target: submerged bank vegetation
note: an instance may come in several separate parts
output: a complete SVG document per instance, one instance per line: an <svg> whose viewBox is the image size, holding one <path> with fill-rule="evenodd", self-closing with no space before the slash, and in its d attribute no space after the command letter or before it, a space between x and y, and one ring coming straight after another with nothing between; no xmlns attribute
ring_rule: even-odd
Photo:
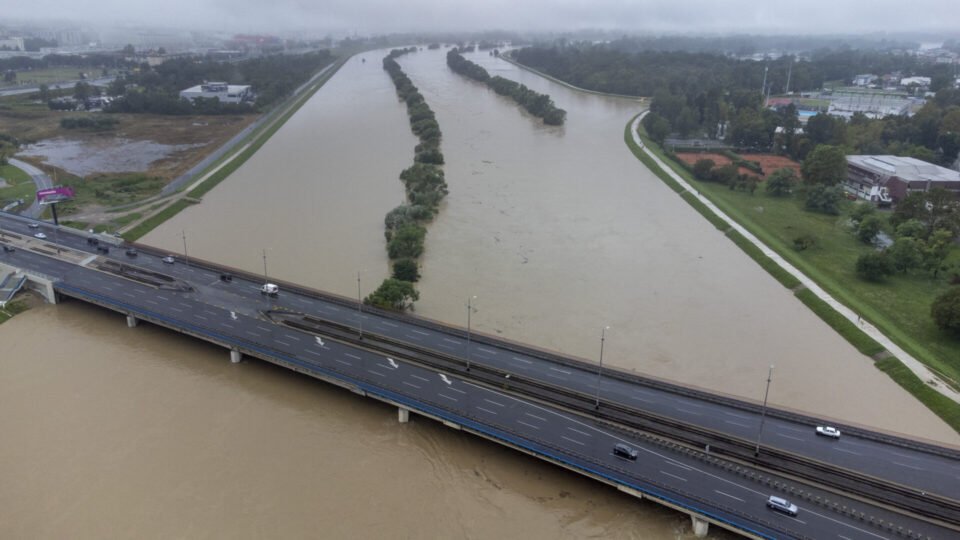
<svg viewBox="0 0 960 540"><path fill-rule="evenodd" d="M542 119L546 125L563 125L565 121L566 111L555 106L549 95L539 93L517 82L498 76L491 77L483 67L463 57L459 49L453 48L447 54L447 64L455 72L483 83L500 95L509 96L531 114Z"/></svg>
<svg viewBox="0 0 960 540"><path fill-rule="evenodd" d="M368 304L390 309L404 309L420 297L412 284L419 279L419 267L416 260L423 253L426 231L425 224L433 219L442 200L448 192L443 172L440 167L445 161L440 150L441 132L433 111L425 101L423 96L397 63L396 57L417 51L416 47L392 50L383 60L383 66L393 81L399 98L406 103L411 130L419 139L414 155L414 163L400 173L399 178L404 183L407 202L389 211L384 220L388 255L392 263L392 275L363 301Z"/></svg>

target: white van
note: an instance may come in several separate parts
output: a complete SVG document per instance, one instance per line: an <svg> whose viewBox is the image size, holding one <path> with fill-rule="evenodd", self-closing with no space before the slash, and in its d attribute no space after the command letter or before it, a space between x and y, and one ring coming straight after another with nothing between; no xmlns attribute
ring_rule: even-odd
<svg viewBox="0 0 960 540"><path fill-rule="evenodd" d="M267 295L272 297L276 297L279 292L279 287L275 284L269 283L265 283L260 289L261 294Z"/></svg>

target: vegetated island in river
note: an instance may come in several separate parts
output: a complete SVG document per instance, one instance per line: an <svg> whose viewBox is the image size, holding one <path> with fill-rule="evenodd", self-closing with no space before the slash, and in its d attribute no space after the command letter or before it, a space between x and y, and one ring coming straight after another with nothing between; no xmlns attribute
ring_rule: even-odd
<svg viewBox="0 0 960 540"><path fill-rule="evenodd" d="M540 118L548 125L563 125L565 121L566 111L555 106L549 95L539 93L517 82L498 76L491 77L483 67L463 57L457 47L449 51L447 55L447 64L455 72L483 83L501 95L509 96L531 114Z"/></svg>
<svg viewBox="0 0 960 540"><path fill-rule="evenodd" d="M383 308L403 310L420 297L412 284L420 278L417 258L423 253L426 230L424 224L433 219L440 203L448 191L441 165L445 162L440 149L441 132L434 113L425 101L422 95L405 74L395 59L401 55L418 51L416 46L404 49L393 49L383 60L383 67L390 75L400 99L406 102L411 129L420 141L415 149L414 164L401 172L399 177L405 186L407 202L391 210L385 217L385 233L388 255L392 262L392 275L363 301L368 304Z"/></svg>

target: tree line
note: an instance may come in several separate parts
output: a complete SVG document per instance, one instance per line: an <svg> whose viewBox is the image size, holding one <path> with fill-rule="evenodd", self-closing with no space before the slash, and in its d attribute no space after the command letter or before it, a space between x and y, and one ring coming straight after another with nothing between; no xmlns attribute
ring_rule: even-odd
<svg viewBox="0 0 960 540"><path fill-rule="evenodd" d="M519 83L499 76L491 76L483 67L463 57L459 49L453 48L447 54L447 64L453 71L483 83L500 95L509 96L531 114L542 119L545 124L552 125L563 125L567 112L555 106L549 95L538 93Z"/></svg>
<svg viewBox="0 0 960 540"><path fill-rule="evenodd" d="M441 132L434 113L417 88L403 71L395 58L416 51L416 46L404 49L393 49L383 60L383 67L394 83L398 97L406 104L411 130L420 140L415 148L413 165L403 170L399 176L405 187L407 202L391 210L384 218L388 257L392 260L392 274L378 288L365 298L364 303L387 309L403 310L420 297L413 284L420 276L417 260L423 253L426 231L425 224L433 219L442 200L448 192L443 171L440 167L445 161L440 150Z"/></svg>
<svg viewBox="0 0 960 540"><path fill-rule="evenodd" d="M118 96L105 110L109 112L164 114L171 115L206 114L239 114L266 110L291 94L319 70L335 60L327 49L300 55L273 55L244 60L240 62L221 62L208 59L184 58L171 59L153 68L142 63L138 70L114 81L108 89L107 94ZM230 104L211 99L192 101L180 98L179 92L206 81L224 81L234 84L252 86L257 100L252 104Z"/></svg>
<svg viewBox="0 0 960 540"><path fill-rule="evenodd" d="M922 62L914 55L874 50L823 49L812 52L808 60L787 56L765 62L733 58L717 54L650 50L626 52L611 45L586 45L580 46L523 48L514 57L522 63L577 86L599 91L652 97L649 114L644 120L649 136L661 143L673 133L682 138L721 139L738 148L781 153L802 161L818 144L842 146L847 154L889 154L907 156L947 165L954 163L960 151L960 90L952 88L949 66ZM802 133L796 107L791 104L776 110L765 107L763 91L765 68L767 85L772 95L788 91L796 92L821 89L826 81L848 81L858 73L886 73L898 71L903 75L930 75L936 96L912 116L891 116L873 120L859 113L848 121L821 113L811 118Z"/></svg>

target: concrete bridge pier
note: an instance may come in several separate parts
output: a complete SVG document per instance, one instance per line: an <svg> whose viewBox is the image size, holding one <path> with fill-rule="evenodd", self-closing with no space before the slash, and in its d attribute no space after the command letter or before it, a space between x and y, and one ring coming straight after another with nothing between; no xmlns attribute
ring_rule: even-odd
<svg viewBox="0 0 960 540"><path fill-rule="evenodd" d="M691 518L693 531L696 537L701 538L706 537L708 532L709 522L706 521L700 518L695 514L691 514Z"/></svg>
<svg viewBox="0 0 960 540"><path fill-rule="evenodd" d="M127 315L126 318L126 323L128 327L129 328L133 328L137 326L139 321L132 315Z"/></svg>
<svg viewBox="0 0 960 540"><path fill-rule="evenodd" d="M235 364L241 362L242 358L242 354L239 350L231 349L230 352L230 361Z"/></svg>
<svg viewBox="0 0 960 540"><path fill-rule="evenodd" d="M399 423L409 423L409 415L410 411L402 407L398 407L398 419Z"/></svg>

